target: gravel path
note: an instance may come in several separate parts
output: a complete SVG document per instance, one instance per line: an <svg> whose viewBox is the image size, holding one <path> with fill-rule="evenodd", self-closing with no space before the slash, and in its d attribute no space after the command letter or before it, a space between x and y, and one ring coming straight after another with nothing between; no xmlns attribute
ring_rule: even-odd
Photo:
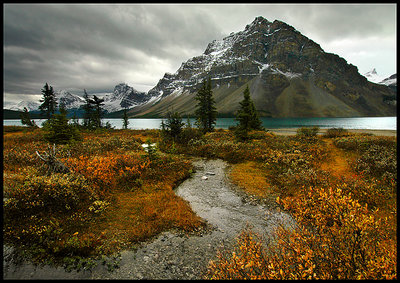
<svg viewBox="0 0 400 283"><path fill-rule="evenodd" d="M42 267L36 268L29 264L24 264L18 267L11 265L3 267L4 279L156 279L201 279L206 271L209 260L214 259L217 251L222 245L228 247L234 242L235 238L246 225L250 225L254 231L262 233L267 237L272 234L273 229L280 223L288 224L292 222L291 218L285 213L279 212L272 207L265 204L257 204L234 187L225 176L229 168L228 164L221 160L208 160L200 159L193 162L196 170L191 178L182 183L176 190L176 194L187 200L190 204L195 213L207 221L210 228L206 231L193 235L187 235L177 232L164 232L154 239L144 244L135 251L123 251L120 258L119 267L112 272L107 271L105 266L99 265L90 271L76 272L65 272L62 268ZM268 210L268 217L265 215Z"/></svg>

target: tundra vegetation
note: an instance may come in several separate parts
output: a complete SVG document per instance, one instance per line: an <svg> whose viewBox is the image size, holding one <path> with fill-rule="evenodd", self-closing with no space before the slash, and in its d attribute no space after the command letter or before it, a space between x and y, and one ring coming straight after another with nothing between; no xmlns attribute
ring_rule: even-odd
<svg viewBox="0 0 400 283"><path fill-rule="evenodd" d="M237 139L234 130L215 130L204 134L201 130L177 123L181 129L173 128L180 116L171 114L171 120L164 125L164 130L123 130L101 128L93 131L79 129L79 137L54 146L48 142L48 134L44 128L26 127L3 127L3 195L3 231L4 243L12 246L26 258L38 263L44 262L76 268L88 268L92 260L131 247L164 231L174 229L191 233L206 226L204 221L194 214L187 202L175 195L173 189L193 172L191 161L192 157L220 158L233 165L229 177L240 188L260 201L272 202L291 214L296 221L296 226L289 229L281 228L276 231L276 240L269 242L248 229L238 235L237 243L231 250L220 250L208 267L207 279L397 279L397 210L396 199L397 179L396 138L350 133L342 129L332 129L325 135L316 135L317 129L300 128L295 136L279 136L267 131L249 131L245 140ZM55 166L45 160L56 160L60 166ZM142 147L145 142L151 149Z"/></svg>

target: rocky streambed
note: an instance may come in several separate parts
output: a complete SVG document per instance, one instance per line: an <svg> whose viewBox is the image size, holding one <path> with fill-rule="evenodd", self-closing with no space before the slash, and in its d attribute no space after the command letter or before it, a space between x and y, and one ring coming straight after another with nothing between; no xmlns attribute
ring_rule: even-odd
<svg viewBox="0 0 400 283"><path fill-rule="evenodd" d="M193 235L189 235L174 231L164 232L157 237L143 244L135 250L122 251L119 260L119 267L110 272L106 266L100 264L90 271L73 272L67 272L62 268L56 268L48 266L36 267L29 263L16 264L3 261L3 279L201 279L207 269L208 262L215 258L217 250L223 246L228 247L234 242L237 235L248 225L256 232L263 234L266 238L273 235L273 230L279 225L290 225L293 221L289 215L276 209L271 205L258 203L250 199L231 184L227 178L228 164L221 160L210 160L200 159L194 161L195 171L192 177L182 183L176 190L176 194L189 202L194 212L207 221L210 227L206 230ZM3 254L7 259L12 249L4 249Z"/></svg>

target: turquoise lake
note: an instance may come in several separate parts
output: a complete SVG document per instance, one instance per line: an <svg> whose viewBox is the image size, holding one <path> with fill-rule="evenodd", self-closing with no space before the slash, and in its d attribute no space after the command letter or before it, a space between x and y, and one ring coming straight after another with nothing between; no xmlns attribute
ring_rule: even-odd
<svg viewBox="0 0 400 283"><path fill-rule="evenodd" d="M396 130L397 128L396 117L355 117L353 118L261 118L264 127L268 129L285 128L296 128L306 126L317 126L321 128L336 128L340 127L346 129L360 129L383 130ZM128 129L160 129L162 119L138 119L129 119ZM216 128L226 129L237 124L234 118L217 118ZM103 119L103 123L109 122L115 129L121 129L123 124L123 119ZM20 120L3 120L3 125L22 125ZM34 119L39 126L46 120L44 119ZM192 126L195 121L194 119L190 119ZM185 117L182 121L186 122Z"/></svg>

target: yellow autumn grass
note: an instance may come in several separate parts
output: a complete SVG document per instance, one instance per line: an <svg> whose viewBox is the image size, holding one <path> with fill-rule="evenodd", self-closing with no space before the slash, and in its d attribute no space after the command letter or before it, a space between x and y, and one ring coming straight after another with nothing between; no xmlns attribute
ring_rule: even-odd
<svg viewBox="0 0 400 283"><path fill-rule="evenodd" d="M230 174L230 177L233 183L242 189L247 193L251 195L255 196L259 198L266 198L272 193L271 186L268 182L264 172L260 167L259 163L254 162L246 162L234 165Z"/></svg>

